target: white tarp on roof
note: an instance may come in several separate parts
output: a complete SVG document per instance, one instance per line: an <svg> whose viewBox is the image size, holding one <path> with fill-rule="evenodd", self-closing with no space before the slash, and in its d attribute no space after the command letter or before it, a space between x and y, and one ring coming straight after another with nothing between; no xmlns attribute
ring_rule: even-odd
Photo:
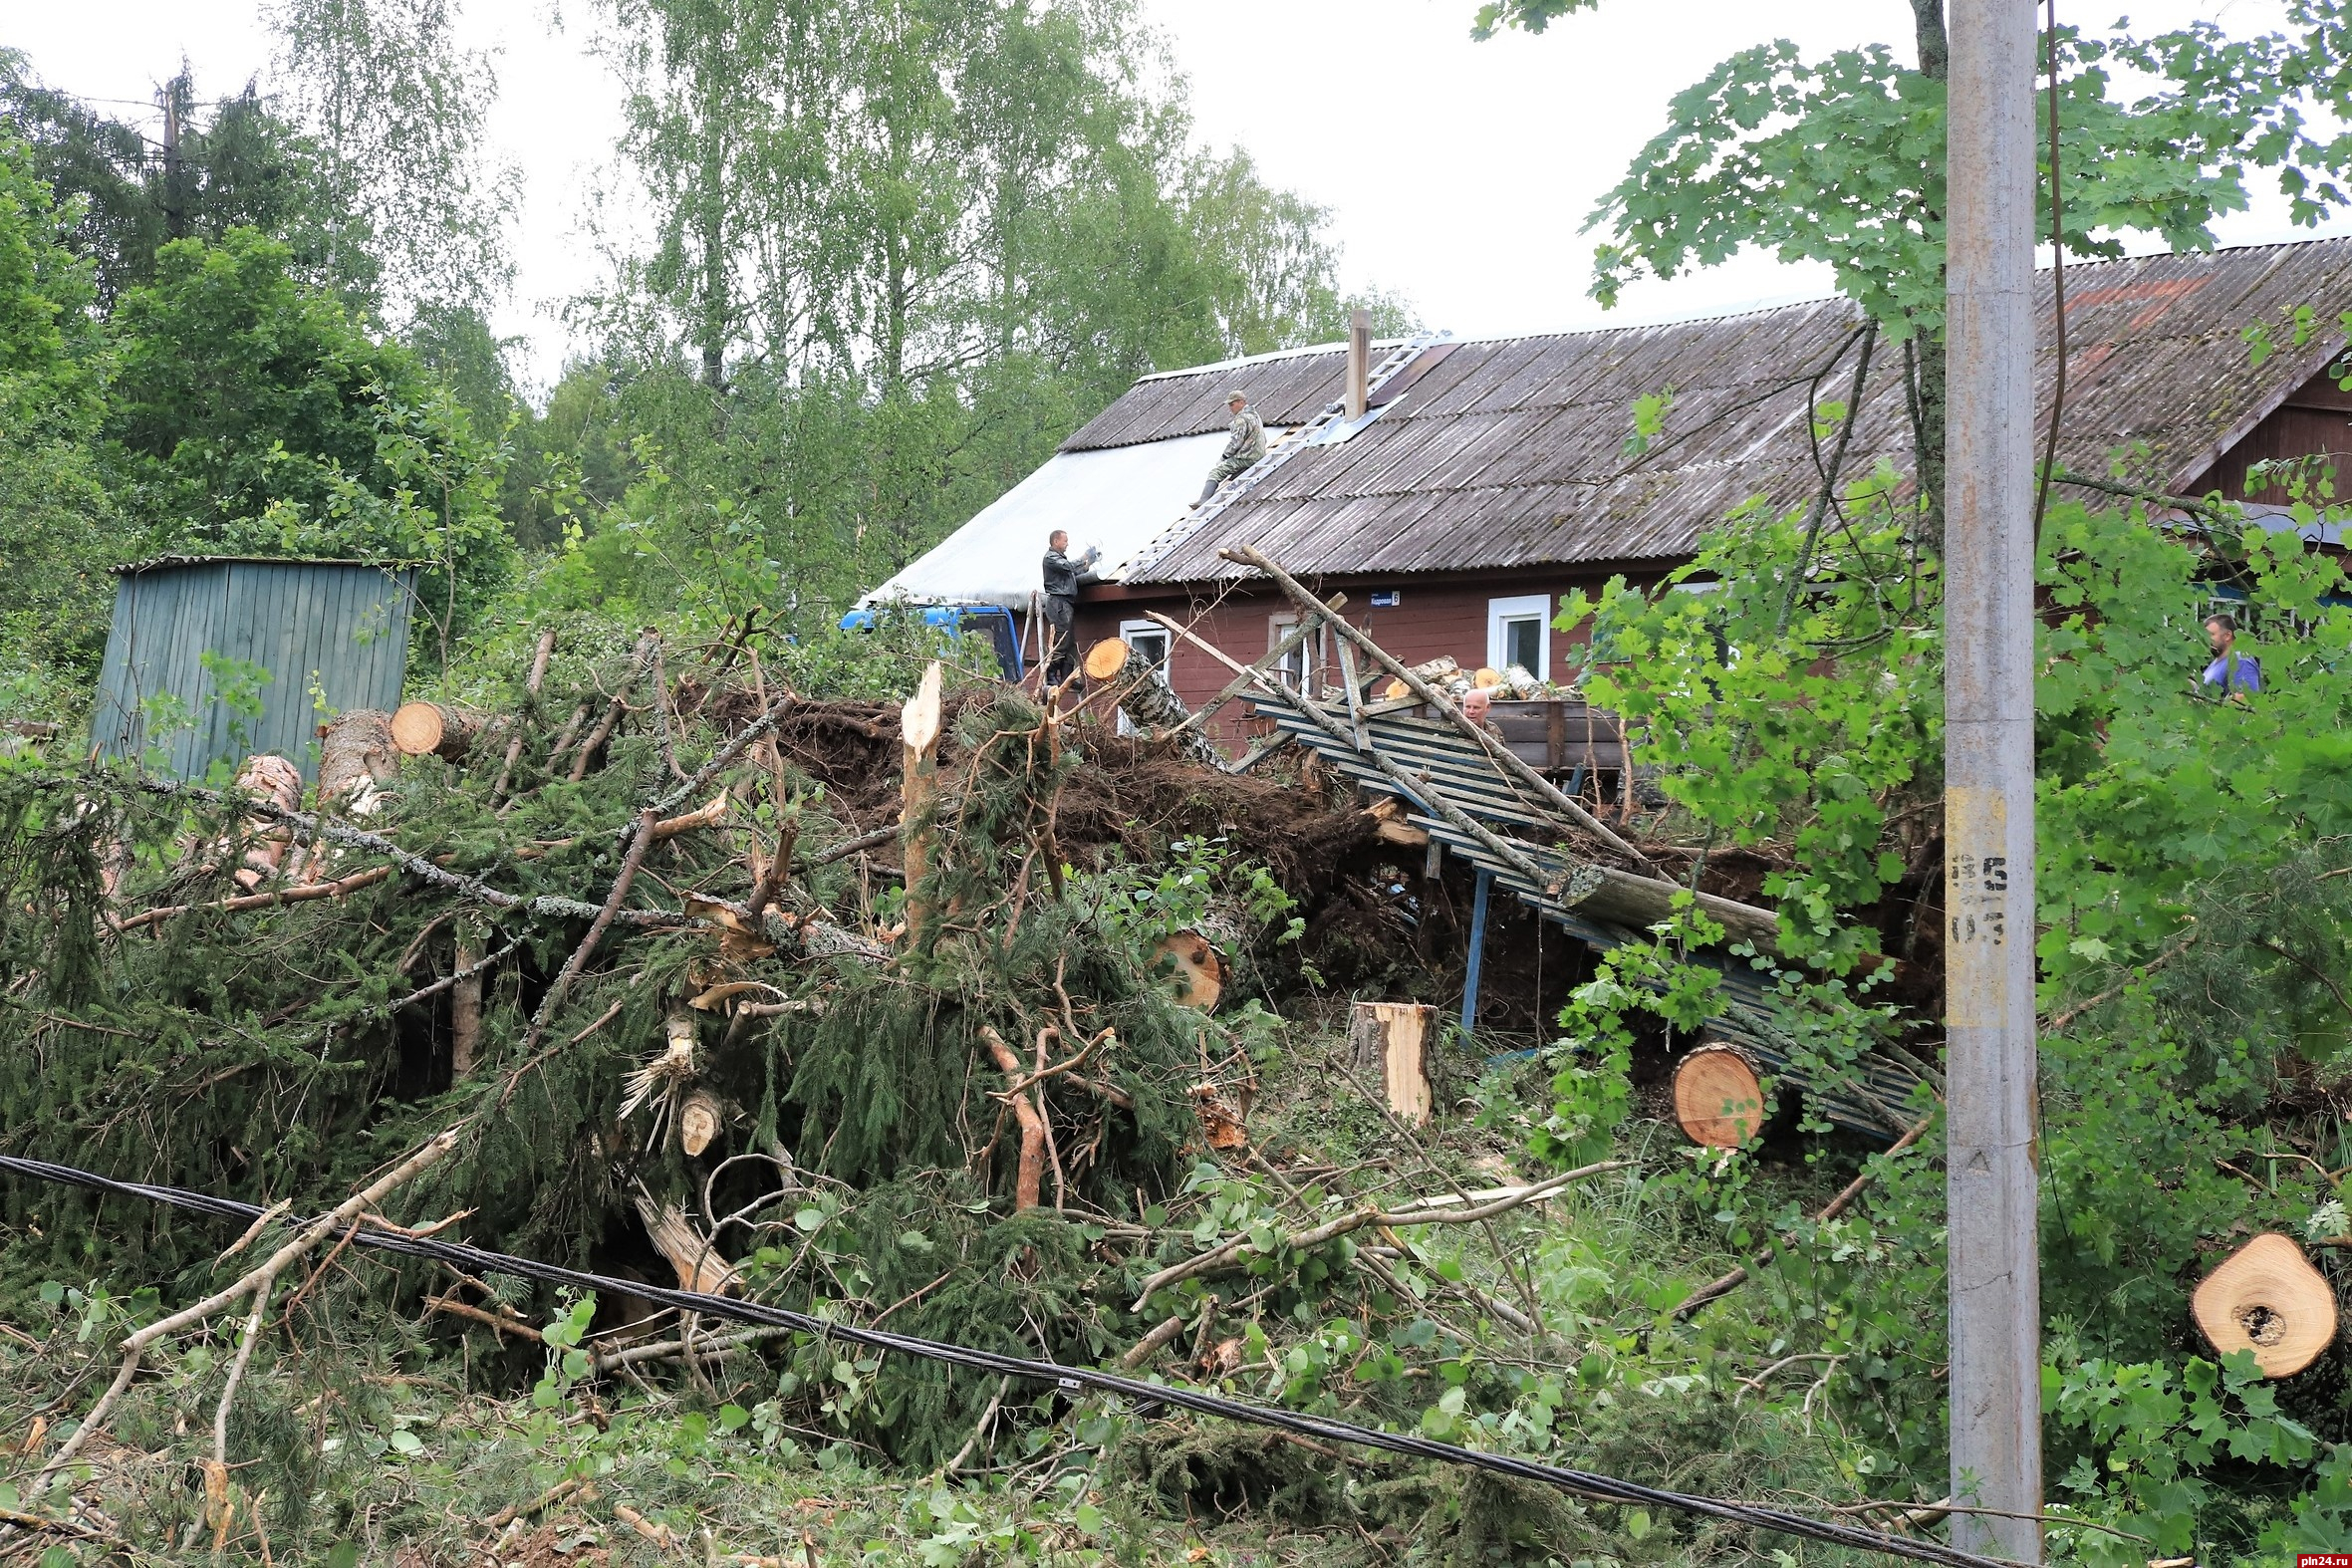
<svg viewBox="0 0 2352 1568"><path fill-rule="evenodd" d="M859 600L862 606L897 601L999 606L1024 611L1041 585L1041 563L1051 533L1068 530L1073 556L1094 544L1102 547L1097 573L1109 578L1188 509L1222 449L1228 434L1218 431L1111 449L1059 453L938 545Z"/></svg>

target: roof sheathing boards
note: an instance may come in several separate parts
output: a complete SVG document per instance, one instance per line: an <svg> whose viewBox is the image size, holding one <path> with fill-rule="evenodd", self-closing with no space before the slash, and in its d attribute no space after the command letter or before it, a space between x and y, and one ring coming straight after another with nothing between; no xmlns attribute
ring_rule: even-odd
<svg viewBox="0 0 2352 1568"><path fill-rule="evenodd" d="M1216 552L1245 539L1301 574L1416 572L1665 559L1689 554L1704 530L1753 497L1799 505L1820 483L1806 399L1843 400L1850 391L1860 313L1849 300L1828 299L1711 320L1450 345L1390 413L1343 446L1308 451L1232 503L1212 526L1128 577L1135 584L1206 581L1243 574ZM2352 240L2333 240L2068 266L2069 387L2058 446L2062 465L2104 474L2115 451L2144 446L2145 481L2176 488L2190 484L2327 361L2333 341L2252 366L2242 331L2306 304L2326 323L2352 299ZM1844 478L1857 481L1883 458L1909 472L1913 436L1898 347L1880 336L1863 391ZM1642 454L1626 455L1634 398L1676 389L1663 431ZM2046 413L2055 370L2050 275L2039 283L2038 406ZM1303 392L1310 372L1325 378L1310 395L1335 395L1345 359L1336 353L1292 362ZM1142 386L1096 423L1118 425L1126 439L1151 439L1148 419L1112 416L1148 390ZM1193 395L1220 397L1226 378L1203 378Z"/></svg>

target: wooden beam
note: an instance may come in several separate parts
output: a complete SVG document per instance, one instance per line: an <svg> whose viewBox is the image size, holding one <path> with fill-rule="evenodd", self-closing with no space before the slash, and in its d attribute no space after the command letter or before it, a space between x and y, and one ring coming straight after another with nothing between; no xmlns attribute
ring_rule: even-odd
<svg viewBox="0 0 2352 1568"><path fill-rule="evenodd" d="M1183 729L1202 724L1215 711L1250 684L1255 673L1272 667L1314 632L1314 622L1303 617L1298 625L1257 660L1245 667L1247 672L1232 679L1188 718L1170 738ZM1334 594L1323 606L1335 613L1347 604L1345 594ZM1147 612L1151 619L1172 630L1182 631L1175 623L1156 613Z"/></svg>
<svg viewBox="0 0 2352 1568"><path fill-rule="evenodd" d="M1366 761L1406 797L1419 802L1453 829L1477 841L1486 851L1538 888L1550 887L1555 877L1527 855L1524 847L1503 839L1456 807L1430 780L1410 778L1398 765L1375 748L1361 753ZM1353 748L1354 742L1345 727L1310 696L1281 688L1262 672L1250 671L1215 647L1167 618L1156 615L1152 618L1235 672L1244 673L1270 693L1296 705L1302 714L1333 738Z"/></svg>

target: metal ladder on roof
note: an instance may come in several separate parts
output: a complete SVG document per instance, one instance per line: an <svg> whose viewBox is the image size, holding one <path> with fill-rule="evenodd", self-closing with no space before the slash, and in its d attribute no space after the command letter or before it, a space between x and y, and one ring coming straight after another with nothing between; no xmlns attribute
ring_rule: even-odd
<svg viewBox="0 0 2352 1568"><path fill-rule="evenodd" d="M1207 500L1196 503L1144 546L1127 564L1126 573L1147 570L1307 448L1320 444L1323 434L1345 416L1345 397L1329 401L1308 421L1273 444L1254 465L1220 486ZM1451 337L1447 332L1423 330L1397 344L1369 373L1367 379L1368 414L1370 397L1433 346Z"/></svg>

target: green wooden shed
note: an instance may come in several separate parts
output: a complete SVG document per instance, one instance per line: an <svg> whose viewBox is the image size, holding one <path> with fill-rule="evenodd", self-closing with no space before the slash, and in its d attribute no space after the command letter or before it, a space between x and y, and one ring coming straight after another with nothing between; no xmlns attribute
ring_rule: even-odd
<svg viewBox="0 0 2352 1568"><path fill-rule="evenodd" d="M307 779L316 775L318 724L336 712L367 707L391 709L401 700L414 570L398 564L271 558L165 556L117 568L118 595L92 720L92 748L104 757L151 758L161 771L179 779L202 778L216 760L235 764L248 755L271 751L296 762Z"/></svg>

